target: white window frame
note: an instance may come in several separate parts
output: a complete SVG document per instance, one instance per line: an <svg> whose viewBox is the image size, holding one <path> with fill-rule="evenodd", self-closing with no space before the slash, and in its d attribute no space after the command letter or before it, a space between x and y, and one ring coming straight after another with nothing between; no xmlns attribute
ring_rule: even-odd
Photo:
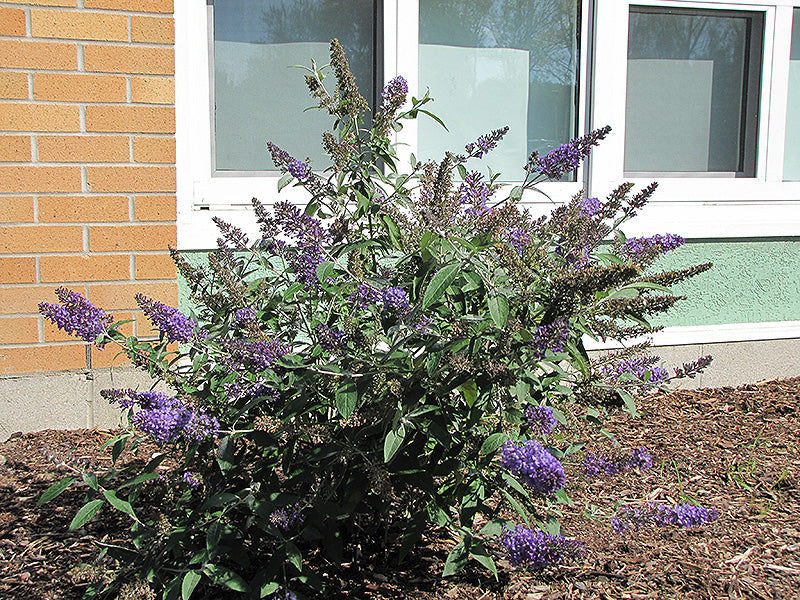
<svg viewBox="0 0 800 600"><path fill-rule="evenodd" d="M747 2L700 2L689 0L596 0L596 18L593 29L595 60L591 93L593 126L611 124L614 130L594 154L589 173L589 194L601 197L622 181L630 181L640 187L657 180L659 187L647 209L624 229L627 234L643 235L669 231L691 238L721 238L791 236L800 231L800 184L783 181L784 137L787 103L792 11L797 3L779 0L751 0ZM626 177L623 173L628 26L630 5L718 10L755 11L764 14L764 39L755 178L688 177Z"/></svg>
<svg viewBox="0 0 800 600"><path fill-rule="evenodd" d="M746 2L700 2L692 0L582 0L578 122L578 133L608 124L614 128L578 173L577 182L547 182L540 186L554 201L565 201L583 187L589 195L604 198L619 184L628 180L641 187L656 179L660 186L647 209L623 228L628 236L673 232L688 238L722 238L795 236L800 229L800 182L783 182L784 143L793 10L800 2L785 0L750 0ZM630 178L623 173L628 24L630 5L764 12L764 39L755 178L691 177ZM260 173L252 175L214 173L211 146L212 127L209 49L211 8L198 1L175 2L176 42L176 77L178 248L201 249L212 247L218 233L210 218L216 215L255 234L249 200L255 196L268 205L282 198L303 204L307 199L302 189L289 187L277 194L277 175ZM417 73L419 0L383 0L383 64L385 81L401 73L409 81L410 94L421 95ZM409 121L398 137L400 158L406 163L416 146L417 124ZM535 213L546 214L553 206L541 194L529 193L522 200Z"/></svg>

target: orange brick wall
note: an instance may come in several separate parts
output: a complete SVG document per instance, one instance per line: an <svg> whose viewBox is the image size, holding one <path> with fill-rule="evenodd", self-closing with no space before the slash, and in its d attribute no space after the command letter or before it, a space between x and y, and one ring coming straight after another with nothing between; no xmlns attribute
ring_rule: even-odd
<svg viewBox="0 0 800 600"><path fill-rule="evenodd" d="M26 2L0 2L0 374L102 367L123 362L111 345L101 352L65 335L40 317L36 308L40 301L55 302L54 288L61 284L83 294L118 320L135 318L125 331L150 332L132 297L137 290L168 304L177 305L176 271L167 253L167 245L176 243L174 71L173 0L30 0Z"/></svg>

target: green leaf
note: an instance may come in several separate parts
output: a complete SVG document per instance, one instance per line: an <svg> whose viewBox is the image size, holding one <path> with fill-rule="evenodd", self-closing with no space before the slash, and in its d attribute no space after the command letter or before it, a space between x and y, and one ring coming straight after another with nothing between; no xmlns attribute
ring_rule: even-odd
<svg viewBox="0 0 800 600"><path fill-rule="evenodd" d="M497 568L495 563L491 556L484 552L478 553L472 552L469 557L475 560L487 569L491 571L497 577Z"/></svg>
<svg viewBox="0 0 800 600"><path fill-rule="evenodd" d="M484 456L495 453L505 442L508 438L507 434L500 432L489 436L483 443L480 450L480 454Z"/></svg>
<svg viewBox="0 0 800 600"><path fill-rule="evenodd" d="M448 287L453 283L461 268L461 263L454 263L443 267L433 276L426 290L423 298L422 307L424 309L428 307L442 297Z"/></svg>
<svg viewBox="0 0 800 600"><path fill-rule="evenodd" d="M70 524L69 529L74 530L81 528L86 523L100 510L104 502L102 499L96 499L87 503L78 511Z"/></svg>
<svg viewBox="0 0 800 600"><path fill-rule="evenodd" d="M321 283L325 283L329 277L333 277L335 273L334 267L334 263L330 261L325 261L317 265L316 270L316 274L317 278Z"/></svg>
<svg viewBox="0 0 800 600"><path fill-rule="evenodd" d="M183 578L181 589L181 594L182 600L189 600L195 588L201 579L203 574L195 570L193 570L186 573Z"/></svg>
<svg viewBox="0 0 800 600"><path fill-rule="evenodd" d="M490 314L496 326L501 329L506 326L509 312L509 303L507 298L500 294L489 296L488 302Z"/></svg>
<svg viewBox="0 0 800 600"><path fill-rule="evenodd" d="M619 394L623 401L625 406L626 411L634 418L639 415L634 397L628 392L621 389L616 389L617 393Z"/></svg>
<svg viewBox="0 0 800 600"><path fill-rule="evenodd" d="M358 400L358 396L357 387L355 381L351 379L345 379L339 386L336 391L335 398L337 409L343 418L347 418L352 414L356 407Z"/></svg>
<svg viewBox="0 0 800 600"><path fill-rule="evenodd" d="M509 195L509 200L513 201L517 201L521 200L523 192L523 186L515 186L511 191Z"/></svg>
<svg viewBox="0 0 800 600"><path fill-rule="evenodd" d="M284 546L284 547L288 561L296 568L298 572L302 572L302 555L299 549L295 544L290 541L287 541Z"/></svg>
<svg viewBox="0 0 800 600"><path fill-rule="evenodd" d="M80 475L82 475L83 481L92 489L96 491L100 490L96 475L91 472L84 472Z"/></svg>
<svg viewBox="0 0 800 600"><path fill-rule="evenodd" d="M525 521L526 525L530 525L528 516L526 512L518 502L505 489L500 488L500 491L506 499L520 516Z"/></svg>
<svg viewBox="0 0 800 600"><path fill-rule="evenodd" d="M247 592L249 587L244 579L232 570L218 565L208 564L204 566L202 571L212 579L217 584L239 592Z"/></svg>
<svg viewBox="0 0 800 600"><path fill-rule="evenodd" d="M130 503L118 497L114 490L104 490L103 495L113 507L120 511L130 515L136 518L136 516Z"/></svg>
<svg viewBox="0 0 800 600"><path fill-rule="evenodd" d="M477 400L478 394L477 390L477 386L474 380L470 380L456 388L461 392L468 407L472 407Z"/></svg>
<svg viewBox="0 0 800 600"><path fill-rule="evenodd" d="M79 478L76 476L68 476L55 483L48 488L40 498L37 503L37 507L55 498L68 488L72 483Z"/></svg>
<svg viewBox="0 0 800 600"><path fill-rule="evenodd" d="M293 177L289 172L280 178L278 182L277 187L278 192L279 192L293 181Z"/></svg>
<svg viewBox="0 0 800 600"><path fill-rule="evenodd" d="M480 534L484 536L493 537L499 536L502 534L503 528L509 525L511 521L504 519L497 518L490 521L483 526L480 531Z"/></svg>
<svg viewBox="0 0 800 600"><path fill-rule="evenodd" d="M260 598L265 598L276 593L281 587L279 583L275 582L269 582L261 586L260 591Z"/></svg>
<svg viewBox="0 0 800 600"><path fill-rule="evenodd" d="M406 436L406 430L404 424L400 423L395 429L389 431L386 436L384 444L384 459L386 463L390 462L401 446Z"/></svg>
<svg viewBox="0 0 800 600"><path fill-rule="evenodd" d="M464 541L459 542L448 555L444 568L442 576L445 577L452 575L461 570L465 565L470 554L466 551Z"/></svg>

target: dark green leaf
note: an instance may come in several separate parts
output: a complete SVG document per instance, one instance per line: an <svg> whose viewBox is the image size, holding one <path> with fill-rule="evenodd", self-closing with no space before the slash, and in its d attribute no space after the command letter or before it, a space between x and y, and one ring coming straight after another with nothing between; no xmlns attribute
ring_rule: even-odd
<svg viewBox="0 0 800 600"><path fill-rule="evenodd" d="M527 526L530 524L527 513L517 501L504 489L500 488L501 493L525 522Z"/></svg>
<svg viewBox="0 0 800 600"><path fill-rule="evenodd" d="M480 453L483 456L495 453L505 442L508 438L507 434L500 432L488 436L481 446Z"/></svg>
<svg viewBox="0 0 800 600"><path fill-rule="evenodd" d="M249 587L244 579L236 573L228 568L217 565L208 564L203 567L203 572L207 575L217 584L226 587L235 591L244 592L248 591Z"/></svg>
<svg viewBox="0 0 800 600"><path fill-rule="evenodd" d="M461 570L465 566L469 556L468 552L466 551L464 541L462 541L454 547L448 555L444 568L442 576L445 577L452 575Z"/></svg>
<svg viewBox="0 0 800 600"><path fill-rule="evenodd" d="M295 544L290 541L286 541L284 547L288 561L296 568L298 572L302 572L302 555L299 549Z"/></svg>
<svg viewBox="0 0 800 600"><path fill-rule="evenodd" d="M91 472L84 472L80 475L82 475L83 480L92 490L99 491L99 486L96 475Z"/></svg>
<svg viewBox="0 0 800 600"><path fill-rule="evenodd" d="M443 267L433 276L425 292L423 299L422 308L425 309L442 297L448 287L453 283L461 268L461 263L454 263Z"/></svg>
<svg viewBox="0 0 800 600"><path fill-rule="evenodd" d="M384 459L386 463L390 462L401 446L406 436L406 430L404 425L401 423L394 429L389 431L386 436L384 444Z"/></svg>
<svg viewBox="0 0 800 600"><path fill-rule="evenodd" d="M317 265L316 270L316 275L318 279L322 283L327 282L327 279L335 275L334 263L330 261L325 261Z"/></svg>
<svg viewBox="0 0 800 600"><path fill-rule="evenodd" d="M293 181L293 177L291 174L287 173L280 178L278 182L277 187L278 192L279 192Z"/></svg>
<svg viewBox="0 0 800 600"><path fill-rule="evenodd" d="M76 476L69 476L55 483L48 488L40 498L37 503L37 507L55 498L68 488L72 483L79 478Z"/></svg>
<svg viewBox="0 0 800 600"><path fill-rule="evenodd" d="M499 328L504 328L507 322L509 311L509 303L507 298L502 295L498 294L489 297L488 302L490 314L495 324Z"/></svg>
<svg viewBox="0 0 800 600"><path fill-rule="evenodd" d="M348 418L356 408L358 400L358 393L357 386L354 380L350 379L344 379L337 389L335 396L336 405L338 411L344 418Z"/></svg>
<svg viewBox="0 0 800 600"><path fill-rule="evenodd" d="M104 490L103 495L113 507L120 511L130 515L136 518L135 514L131 505L129 502L119 498L114 490Z"/></svg>
<svg viewBox="0 0 800 600"><path fill-rule="evenodd" d="M186 573L183 578L181 589L181 594L182 600L189 600L195 588L203 576L200 572L193 570Z"/></svg>
<svg viewBox="0 0 800 600"><path fill-rule="evenodd" d="M95 499L84 505L77 513L70 524L69 529L71 530L75 530L80 528L94 516L101 508L104 502L102 499Z"/></svg>
<svg viewBox="0 0 800 600"><path fill-rule="evenodd" d="M474 380L469 380L457 388L462 394L468 407L472 407L475 403L478 397L477 386Z"/></svg>

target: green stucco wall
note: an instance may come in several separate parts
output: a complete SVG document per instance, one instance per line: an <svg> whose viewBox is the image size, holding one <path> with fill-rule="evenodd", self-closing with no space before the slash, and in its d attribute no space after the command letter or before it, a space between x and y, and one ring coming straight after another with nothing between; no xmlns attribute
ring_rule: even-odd
<svg viewBox="0 0 800 600"><path fill-rule="evenodd" d="M775 239L694 240L662 257L654 266L654 270L668 270L710 261L714 263L713 269L673 288L676 294L688 296L688 299L676 305L670 313L662 317L658 323L668 326L703 325L781 321L800 321L800 237ZM190 306L188 290L182 279L179 283L180 308L186 311ZM192 264L205 264L206 251L194 251L183 253Z"/></svg>

